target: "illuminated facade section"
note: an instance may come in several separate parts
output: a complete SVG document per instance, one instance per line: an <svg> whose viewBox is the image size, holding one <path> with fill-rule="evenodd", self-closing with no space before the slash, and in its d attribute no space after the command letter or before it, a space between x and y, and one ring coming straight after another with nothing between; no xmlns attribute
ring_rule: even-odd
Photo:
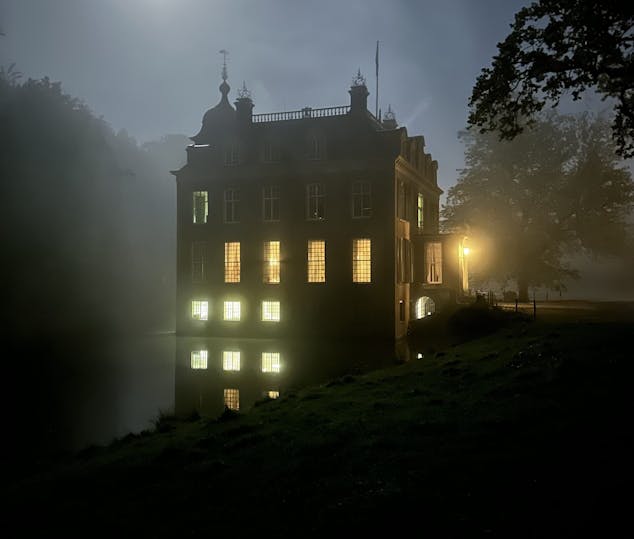
<svg viewBox="0 0 634 539"><path fill-rule="evenodd" d="M208 350L197 350L191 352L190 363L191 369L196 370L208 369Z"/></svg>
<svg viewBox="0 0 634 539"><path fill-rule="evenodd" d="M208 217L208 191L193 191L193 224L202 224L207 223Z"/></svg>
<svg viewBox="0 0 634 539"><path fill-rule="evenodd" d="M307 279L309 283L323 283L326 279L325 266L326 262L325 255L325 241L321 240L309 240L307 248Z"/></svg>
<svg viewBox="0 0 634 539"><path fill-rule="evenodd" d="M225 283L240 283L240 242L225 242Z"/></svg>
<svg viewBox="0 0 634 539"><path fill-rule="evenodd" d="M272 390L267 392L267 397L270 399L275 399L279 398L280 394L279 391Z"/></svg>
<svg viewBox="0 0 634 539"><path fill-rule="evenodd" d="M281 369L280 352L263 352L261 357L262 359L262 373L279 373Z"/></svg>
<svg viewBox="0 0 634 539"><path fill-rule="evenodd" d="M225 301L223 311L223 319L226 321L240 321L241 315L241 303L238 301Z"/></svg>
<svg viewBox="0 0 634 539"><path fill-rule="evenodd" d="M352 214L353 218L365 218L370 217L372 212L371 193L371 184L367 181L357 181L353 183L352 190Z"/></svg>
<svg viewBox="0 0 634 539"><path fill-rule="evenodd" d="M204 300L192 300L191 304L192 314L192 319L197 320L207 321L209 314L208 301Z"/></svg>
<svg viewBox="0 0 634 539"><path fill-rule="evenodd" d="M231 410L238 411L240 406L239 395L239 389L224 389L224 403L225 407Z"/></svg>
<svg viewBox="0 0 634 539"><path fill-rule="evenodd" d="M371 283L371 239L353 239L353 251L352 255L353 265L353 283Z"/></svg>
<svg viewBox="0 0 634 539"><path fill-rule="evenodd" d="M236 351L225 350L223 353L223 371L240 371L240 351Z"/></svg>
<svg viewBox="0 0 634 539"><path fill-rule="evenodd" d="M263 282L266 284L276 284L280 283L280 241L266 241L264 244L264 250L263 257L264 261L263 274Z"/></svg>
<svg viewBox="0 0 634 539"><path fill-rule="evenodd" d="M442 242L428 242L426 245L425 255L426 275L426 282L430 284L442 284Z"/></svg>
<svg viewBox="0 0 634 539"><path fill-rule="evenodd" d="M280 301L262 301L262 321L279 322L280 320Z"/></svg>

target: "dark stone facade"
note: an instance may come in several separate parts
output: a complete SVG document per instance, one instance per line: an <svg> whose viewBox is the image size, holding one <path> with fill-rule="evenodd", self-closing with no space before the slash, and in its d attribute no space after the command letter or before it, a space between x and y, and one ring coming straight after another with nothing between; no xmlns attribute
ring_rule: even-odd
<svg viewBox="0 0 634 539"><path fill-rule="evenodd" d="M181 335L276 337L292 335L402 337L406 332L409 320L416 315L415 301L422 296L432 297L438 308L464 294L459 256L460 238L438 234L439 189L437 185L437 164L425 150L423 136L408 137L405 127L398 128L392 116L381 122L366 110L368 92L364 82L356 80L350 90L350 106L257 115L252 115L253 103L245 89L232 107L228 100L229 86L223 80L220 103L205 113L201 129L187 149L188 163L177 172L177 332ZM353 282L353 240L371 239L371 282ZM307 241L325 241L325 282L307 282ZM264 283L264 242L280 242L279 283ZM426 242L442 243L442 283L429 283L426 268ZM240 282L225 283L225 242L240 242ZM207 193L207 218L195 224L194 193ZM279 302L279 321L262 321L262 301ZM240 321L224 321L224 301L240 301ZM191 301L208 301L208 320L193 319ZM277 196L274 210L269 205L272 192ZM421 216L418 208L421 196L423 203Z"/></svg>

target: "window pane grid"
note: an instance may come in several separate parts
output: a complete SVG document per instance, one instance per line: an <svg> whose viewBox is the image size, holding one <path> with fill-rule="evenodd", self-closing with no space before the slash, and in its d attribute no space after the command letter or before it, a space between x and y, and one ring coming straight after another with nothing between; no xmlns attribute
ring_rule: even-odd
<svg viewBox="0 0 634 539"><path fill-rule="evenodd" d="M279 188L276 186L270 186L263 189L263 217L265 221L279 221Z"/></svg>
<svg viewBox="0 0 634 539"><path fill-rule="evenodd" d="M280 357L280 352L263 352L261 358L262 356L262 373L279 373L281 368Z"/></svg>
<svg viewBox="0 0 634 539"><path fill-rule="evenodd" d="M280 301L262 301L262 321L267 321L280 322Z"/></svg>
<svg viewBox="0 0 634 539"><path fill-rule="evenodd" d="M240 242L227 242L225 245L225 283L240 283Z"/></svg>
<svg viewBox="0 0 634 539"><path fill-rule="evenodd" d="M208 369L208 351L206 350L191 351L191 369L197 370L202 369Z"/></svg>
<svg viewBox="0 0 634 539"><path fill-rule="evenodd" d="M358 283L371 283L371 239L355 239L353 242L353 282Z"/></svg>
<svg viewBox="0 0 634 539"><path fill-rule="evenodd" d="M206 242L201 241L192 243L192 282L204 282L206 279L205 267L206 263Z"/></svg>
<svg viewBox="0 0 634 539"><path fill-rule="evenodd" d="M352 197L353 199L353 217L357 218L370 217L372 212L371 205L371 189L370 182L364 181L358 181L353 183Z"/></svg>
<svg viewBox="0 0 634 539"><path fill-rule="evenodd" d="M208 191L193 191L193 224L202 224L207 222L208 214Z"/></svg>
<svg viewBox="0 0 634 539"><path fill-rule="evenodd" d="M264 259L263 282L267 284L275 284L280 283L280 241L268 241L264 243Z"/></svg>
<svg viewBox="0 0 634 539"><path fill-rule="evenodd" d="M192 304L192 318L198 320L208 320L208 301L197 300L193 300L191 306Z"/></svg>
<svg viewBox="0 0 634 539"><path fill-rule="evenodd" d="M426 246L426 272L427 282L433 284L438 284L442 283L442 244L439 242L429 242Z"/></svg>
<svg viewBox="0 0 634 539"><path fill-rule="evenodd" d="M241 305L239 301L224 301L224 320L229 321L239 321L241 316Z"/></svg>
<svg viewBox="0 0 634 539"><path fill-rule="evenodd" d="M223 371L240 371L240 351L229 351L225 350L223 353Z"/></svg>
<svg viewBox="0 0 634 539"><path fill-rule="evenodd" d="M239 389L224 389L224 403L225 407L231 410L238 411L239 409Z"/></svg>
<svg viewBox="0 0 634 539"><path fill-rule="evenodd" d="M423 194L419 192L417 200L417 222L418 228L423 228L424 212L424 203Z"/></svg>
<svg viewBox="0 0 634 539"><path fill-rule="evenodd" d="M325 241L321 240L308 240L307 259L307 278L309 283L314 283L325 282Z"/></svg>
<svg viewBox="0 0 634 539"><path fill-rule="evenodd" d="M323 184L317 183L307 184L307 218L310 220L319 220L324 219L324 208L325 192Z"/></svg>
<svg viewBox="0 0 634 539"><path fill-rule="evenodd" d="M238 212L239 204L239 190L233 189L228 189L224 191L225 211L225 222L230 223L239 222L239 216Z"/></svg>

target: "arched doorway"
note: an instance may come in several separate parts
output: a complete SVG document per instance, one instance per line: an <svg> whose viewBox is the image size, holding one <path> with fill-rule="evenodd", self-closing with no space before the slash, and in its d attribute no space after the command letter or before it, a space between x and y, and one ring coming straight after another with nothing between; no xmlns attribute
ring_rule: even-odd
<svg viewBox="0 0 634 539"><path fill-rule="evenodd" d="M420 319L433 314L435 311L435 303L432 298L427 296L419 297L415 304L415 318Z"/></svg>

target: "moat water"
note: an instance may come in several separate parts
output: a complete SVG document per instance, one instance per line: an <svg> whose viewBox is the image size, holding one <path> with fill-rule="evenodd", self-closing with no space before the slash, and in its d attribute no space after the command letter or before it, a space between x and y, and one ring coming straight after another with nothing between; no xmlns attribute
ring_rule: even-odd
<svg viewBox="0 0 634 539"><path fill-rule="evenodd" d="M24 356L15 373L10 373L11 386L21 397L14 399L16 449L28 448L28 453L41 454L59 451L76 451L91 445L105 445L117 438L151 428L160 414L190 415L195 410L205 416L215 417L221 414L226 406L246 411L258 400L268 397L275 398L305 386L323 383L347 374L356 374L391 366L412 356L406 342L397 344L383 341L323 341L254 339L190 338L166 333L115 339L87 338L82 341L49 343L18 352Z"/></svg>

